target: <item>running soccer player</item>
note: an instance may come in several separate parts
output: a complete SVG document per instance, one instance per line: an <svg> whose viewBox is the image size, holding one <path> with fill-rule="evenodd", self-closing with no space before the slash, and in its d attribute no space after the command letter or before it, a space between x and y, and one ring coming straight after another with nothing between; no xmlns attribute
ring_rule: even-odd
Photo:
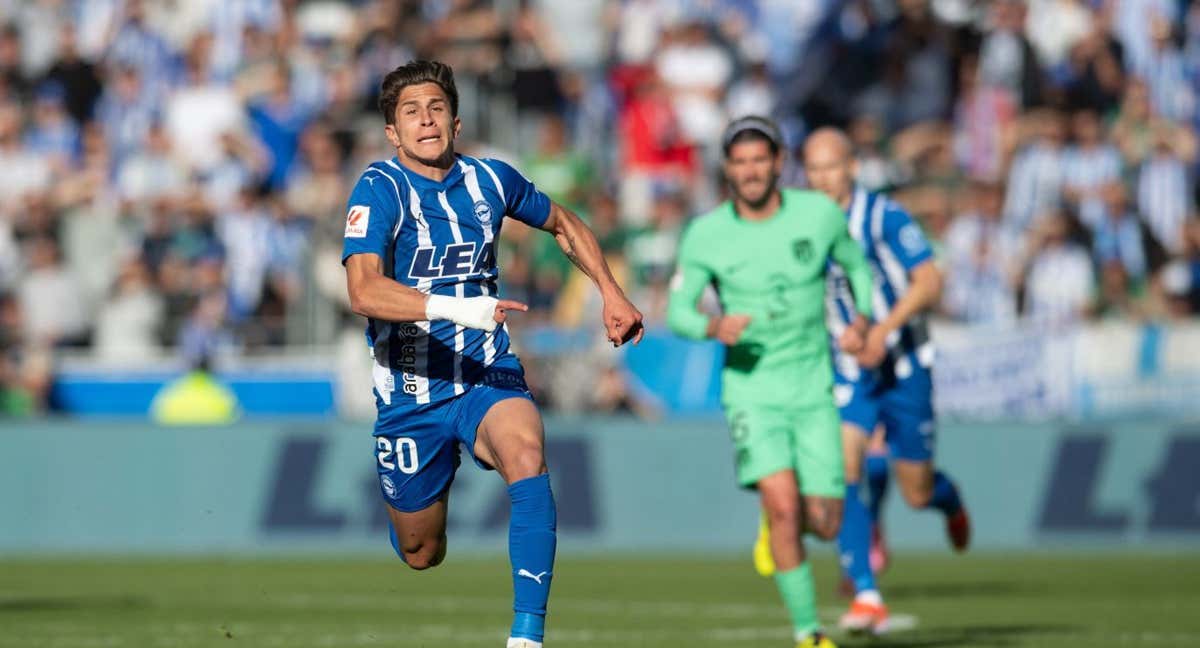
<svg viewBox="0 0 1200 648"><path fill-rule="evenodd" d="M369 165L349 196L343 255L352 309L367 318L378 416L374 429L374 455L382 493L388 508L392 546L408 567L420 570L438 565L445 557L448 496L463 444L480 467L497 471L507 484L511 503L509 546L514 592L514 616L508 648L541 647L556 544L556 513L543 452L543 427L503 324L509 312L528 310L523 303L496 298L498 273L493 245L506 215L553 234L566 255L595 282L604 300L602 317L608 338L615 346L642 338L641 313L629 302L611 275L592 232L573 213L552 202L511 166L498 160L472 158L454 153L454 141L459 132L458 97L451 68L439 62L413 61L392 71L382 81L379 104L395 157Z"/></svg>
<svg viewBox="0 0 1200 648"><path fill-rule="evenodd" d="M683 236L668 305L668 324L679 335L694 339L717 339L728 347L722 374L722 400L734 443L737 480L741 486L758 490L770 533L770 552L777 567L775 581L792 620L799 648L829 648L834 645L819 629L812 574L802 539L805 531L831 541L838 533L844 490L839 420L831 393L833 380L825 312L826 271L831 257L844 269L854 289L859 317L842 331L840 342L849 353L860 349L871 310L871 276L860 248L849 235L844 217L836 204L818 192L777 187L784 159L778 127L762 117L745 117L730 123L723 136L724 170L734 197L691 224ZM708 285L716 288L724 314L710 317L698 311L697 302Z"/></svg>
<svg viewBox="0 0 1200 648"><path fill-rule="evenodd" d="M849 631L885 631L888 611L876 586L869 558L872 529L869 513L858 491L869 437L880 422L884 427L897 484L906 502L915 509L936 509L944 515L950 544L958 551L966 550L970 535L969 520L955 484L933 464L935 422L932 401L932 346L923 313L938 301L942 282L929 245L921 231L903 208L883 195L868 192L854 184L855 164L849 139L839 130L824 127L811 134L803 148L805 174L813 187L829 196L846 212L851 235L862 247L874 277L875 321L858 353L835 353L836 395L842 421L846 482L844 519L838 540L842 564L854 585L855 600L838 624ZM858 318L858 294L848 295L845 274L836 268L831 273L831 330L834 334Z"/></svg>

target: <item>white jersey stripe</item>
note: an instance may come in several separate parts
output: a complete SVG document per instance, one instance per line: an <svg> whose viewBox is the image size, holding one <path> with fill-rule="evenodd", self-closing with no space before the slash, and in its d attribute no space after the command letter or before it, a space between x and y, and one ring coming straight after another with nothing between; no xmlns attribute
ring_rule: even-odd
<svg viewBox="0 0 1200 648"><path fill-rule="evenodd" d="M474 204L486 200L479 183L475 167L460 161L464 174L465 183L469 194ZM484 366L490 366L496 357L496 349L494 337L495 332L484 332ZM495 258L494 252L492 249L494 236L490 225L482 223L484 249ZM488 273L487 277L480 283L481 291L484 296L489 296L489 291L487 281L494 278L494 273ZM503 200L503 192L495 174L480 161L496 183L498 192Z"/></svg>
<svg viewBox="0 0 1200 648"><path fill-rule="evenodd" d="M873 249L882 262L881 252L888 245L883 237L883 228L884 214L886 201L877 197L868 217L873 245ZM875 321L883 321L890 313L890 308L883 290L883 284L889 277L874 277L872 296L874 315ZM895 330L887 337L887 344L889 348L895 345L899 338L899 331Z"/></svg>
<svg viewBox="0 0 1200 648"><path fill-rule="evenodd" d="M394 330L394 324L389 322L383 325L381 329L377 331L372 346L372 355L375 361L375 366L373 370L373 377L376 389L385 404L390 405L393 388L387 379L391 377L390 358L390 344L391 336ZM393 246L406 217L399 188L394 178L380 170L368 167L367 173L373 170L380 176L387 179L393 186L397 201L398 219L391 236Z"/></svg>
<svg viewBox="0 0 1200 648"><path fill-rule="evenodd" d="M465 329L460 325L455 324L453 371L454 383L454 392L456 396L465 392L462 377L462 366L463 352L465 345ZM457 214L450 205L444 191L438 193L438 200L446 214L455 243L463 243L463 238ZM456 297L461 298L465 297L465 284L461 282L456 282L455 287Z"/></svg>
<svg viewBox="0 0 1200 648"><path fill-rule="evenodd" d="M856 188L851 200L851 212L849 215L849 231L852 237L861 244L863 239L863 226L868 198L867 193L861 188Z"/></svg>
<svg viewBox="0 0 1200 648"><path fill-rule="evenodd" d="M430 402L429 373L429 341L431 324L428 320L414 323L419 330L413 341L415 361L414 378L416 387L415 402L419 404L426 404ZM409 184L409 209L415 223L418 236L418 244L422 247L432 247L433 245L429 230L420 206L420 196L402 168L389 160L388 164L399 171ZM431 288L431 279L423 278L418 281L416 289L429 295Z"/></svg>
<svg viewBox="0 0 1200 648"><path fill-rule="evenodd" d="M507 201L505 195L503 186L499 179L497 174L492 170L490 166L481 160L475 160L488 174L492 180L496 188L496 190L502 202L507 206Z"/></svg>

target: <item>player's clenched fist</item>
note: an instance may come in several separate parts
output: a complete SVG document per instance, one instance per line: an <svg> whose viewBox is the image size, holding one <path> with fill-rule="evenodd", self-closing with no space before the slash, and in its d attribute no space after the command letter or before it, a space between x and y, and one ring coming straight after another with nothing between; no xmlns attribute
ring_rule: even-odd
<svg viewBox="0 0 1200 648"><path fill-rule="evenodd" d="M838 340L838 346L844 352L851 354L857 354L863 349L868 330L868 325L867 320L860 315L844 329Z"/></svg>
<svg viewBox="0 0 1200 648"><path fill-rule="evenodd" d="M885 358L887 353L887 342L888 330L879 324L870 329L862 347L856 355L857 362L862 366L868 368L874 368L879 366Z"/></svg>
<svg viewBox="0 0 1200 648"><path fill-rule="evenodd" d="M751 317L747 315L732 314L711 318L709 326L708 336L718 340L728 346L737 344L746 328L751 321Z"/></svg>
<svg viewBox="0 0 1200 648"><path fill-rule="evenodd" d="M611 298L605 299L603 310L603 320L608 339L616 347L631 340L636 344L640 342L644 331L642 323L643 314L635 307L622 294Z"/></svg>

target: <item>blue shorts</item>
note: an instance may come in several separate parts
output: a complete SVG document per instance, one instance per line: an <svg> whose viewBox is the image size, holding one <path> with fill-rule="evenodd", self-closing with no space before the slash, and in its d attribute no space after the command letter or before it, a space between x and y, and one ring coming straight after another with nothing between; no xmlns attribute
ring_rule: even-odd
<svg viewBox="0 0 1200 648"><path fill-rule="evenodd" d="M906 378L871 376L865 380L851 381L839 379L834 391L842 421L856 425L868 435L872 434L879 422L883 423L891 457L896 459L925 462L932 459L935 447L935 417L932 399L932 375L929 369L918 367Z"/></svg>
<svg viewBox="0 0 1200 648"><path fill-rule="evenodd" d="M380 408L374 432L376 465L383 497L390 506L402 512L415 512L427 508L438 500L448 491L460 462L460 444L465 445L472 457L478 426L490 408L498 402L512 398L532 399L520 369L492 368L481 383L473 386L461 395L414 408ZM493 469L475 458L476 464L485 469Z"/></svg>

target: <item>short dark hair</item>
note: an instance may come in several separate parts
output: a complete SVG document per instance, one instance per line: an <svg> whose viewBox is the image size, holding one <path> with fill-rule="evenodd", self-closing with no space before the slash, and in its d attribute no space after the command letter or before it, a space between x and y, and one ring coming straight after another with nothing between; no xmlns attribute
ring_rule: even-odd
<svg viewBox="0 0 1200 648"><path fill-rule="evenodd" d="M386 75L381 84L378 104L387 124L395 124L395 112L400 94L405 87L425 83L435 83L445 92L449 99L452 117L457 117L458 107L458 95L451 67L438 61L415 60L398 67Z"/></svg>

